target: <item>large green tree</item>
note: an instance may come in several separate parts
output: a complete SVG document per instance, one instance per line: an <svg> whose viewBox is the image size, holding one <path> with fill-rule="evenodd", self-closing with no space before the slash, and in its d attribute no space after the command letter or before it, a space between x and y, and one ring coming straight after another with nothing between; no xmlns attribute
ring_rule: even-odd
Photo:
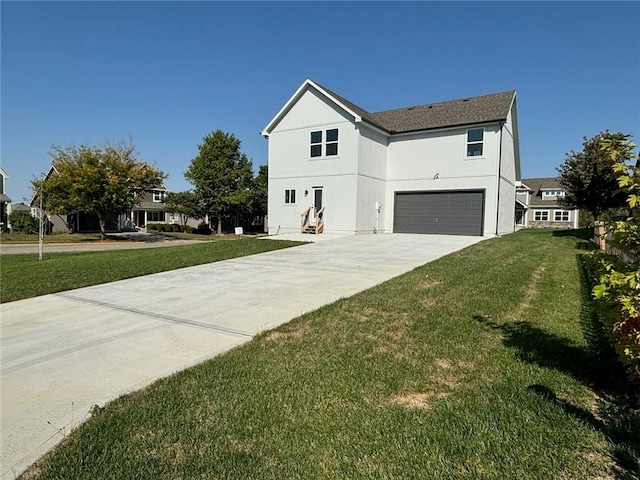
<svg viewBox="0 0 640 480"><path fill-rule="evenodd" d="M251 204L251 212L253 217L261 217L267 215L268 199L268 165L261 165L257 174L253 181Z"/></svg>
<svg viewBox="0 0 640 480"><path fill-rule="evenodd" d="M189 218L199 219L204 217L203 207L197 195L191 191L184 191L182 192L167 192L165 199L165 209L172 214L178 214L180 217L181 225L185 227Z"/></svg>
<svg viewBox="0 0 640 480"><path fill-rule="evenodd" d="M156 168L137 160L132 142L118 142L96 146L69 146L65 147L53 146L49 152L52 158L52 168L44 180L34 180L32 183L37 196L42 195L43 208L50 213L64 215L76 212L84 212L97 217L102 237L106 239L106 224L108 220L114 218L139 204L145 192L161 184L166 175Z"/></svg>
<svg viewBox="0 0 640 480"><path fill-rule="evenodd" d="M573 207L585 210L591 213L596 221L608 209L624 207L626 196L620 190L613 167L617 160L601 148L602 142L611 139L619 138L623 134L604 131L589 139L584 137L583 150L579 152L572 151L568 153L563 164L557 169L559 173L559 182L565 191L565 196L559 199L558 204L569 208Z"/></svg>
<svg viewBox="0 0 640 480"><path fill-rule="evenodd" d="M222 219L248 213L251 206L251 189L253 177L252 164L246 155L240 151L241 141L231 134L217 130L204 137L202 144L198 146L200 152L191 162L184 176L195 186L195 192L203 206L206 213L217 220L217 233L222 233Z"/></svg>

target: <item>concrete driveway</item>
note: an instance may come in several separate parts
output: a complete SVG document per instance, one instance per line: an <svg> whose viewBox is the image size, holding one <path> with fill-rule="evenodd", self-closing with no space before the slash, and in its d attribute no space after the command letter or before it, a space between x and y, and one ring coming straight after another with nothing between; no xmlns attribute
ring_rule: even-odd
<svg viewBox="0 0 640 480"><path fill-rule="evenodd" d="M373 286L428 262L482 240L478 237L379 234L341 237L288 249L84 288L0 305L1 375L1 478L13 478L88 417L90 408L147 385L157 379L202 361L250 340L255 334L282 324L301 314Z"/></svg>

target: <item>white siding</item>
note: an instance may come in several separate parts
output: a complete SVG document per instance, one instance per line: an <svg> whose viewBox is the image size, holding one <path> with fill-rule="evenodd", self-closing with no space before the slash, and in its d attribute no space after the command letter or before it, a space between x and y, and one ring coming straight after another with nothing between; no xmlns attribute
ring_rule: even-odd
<svg viewBox="0 0 640 480"><path fill-rule="evenodd" d="M386 178L388 142L387 136L361 124L359 128L358 170L357 193L356 231L360 233L369 233L375 230L380 232L391 231L386 226L384 219L384 210L391 205L385 205ZM381 211L377 219L376 204L381 204Z"/></svg>
<svg viewBox="0 0 640 480"><path fill-rule="evenodd" d="M460 128L395 137L390 143L388 157L388 178L385 204L391 207L384 209L385 225L391 230L393 223L393 210L394 192L413 191L434 191L483 190L485 194L484 221L483 231L485 235L496 234L497 172L499 149L499 125L486 125L484 129L483 156L474 158L466 158L466 136L467 128ZM514 215L512 203L511 208L511 225Z"/></svg>
<svg viewBox="0 0 640 480"><path fill-rule="evenodd" d="M498 222L498 234L504 234L513 232L515 228L514 222L516 191L517 172L516 157L516 144L514 136L514 128L512 111L510 111L502 128L501 137L501 152L499 205Z"/></svg>
<svg viewBox="0 0 640 480"><path fill-rule="evenodd" d="M269 234L299 231L301 213L313 202L313 187L323 186L323 203L325 207L325 232L329 233L354 232L356 211L356 172L358 148L358 135L353 122L343 110L311 90L304 93L272 131L269 137L269 185L268 204ZM338 155L326 157L310 157L310 132L318 130L326 131L337 127L339 131L338 148ZM284 205L284 189L296 189L296 203L292 205Z"/></svg>

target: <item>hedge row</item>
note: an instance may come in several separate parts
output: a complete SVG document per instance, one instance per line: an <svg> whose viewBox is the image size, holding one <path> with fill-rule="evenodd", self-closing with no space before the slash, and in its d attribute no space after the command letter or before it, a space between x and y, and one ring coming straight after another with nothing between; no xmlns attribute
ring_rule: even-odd
<svg viewBox="0 0 640 480"><path fill-rule="evenodd" d="M147 231L166 232L181 232L199 234L208 235L212 234L210 228L206 223L202 223L196 228L187 225L183 228L180 224L154 223L148 223L146 226Z"/></svg>

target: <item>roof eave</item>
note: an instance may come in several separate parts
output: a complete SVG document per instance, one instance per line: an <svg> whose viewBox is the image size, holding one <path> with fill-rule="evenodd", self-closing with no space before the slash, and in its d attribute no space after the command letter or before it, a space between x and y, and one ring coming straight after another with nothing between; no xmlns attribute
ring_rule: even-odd
<svg viewBox="0 0 640 480"><path fill-rule="evenodd" d="M273 129L290 109L300 98L309 87L312 87L341 108L354 118L355 123L359 123L362 122L362 117L347 106L345 105L316 83L309 79L306 79L262 131L261 134L267 138Z"/></svg>
<svg viewBox="0 0 640 480"><path fill-rule="evenodd" d="M498 119L486 120L479 122L467 122L442 126L422 128L409 130L397 131L391 130L388 132L392 135L400 135L417 133L427 131L431 131L444 130L465 127L474 125L478 126L483 125L487 125L504 122L506 121L506 118L496 118Z"/></svg>

